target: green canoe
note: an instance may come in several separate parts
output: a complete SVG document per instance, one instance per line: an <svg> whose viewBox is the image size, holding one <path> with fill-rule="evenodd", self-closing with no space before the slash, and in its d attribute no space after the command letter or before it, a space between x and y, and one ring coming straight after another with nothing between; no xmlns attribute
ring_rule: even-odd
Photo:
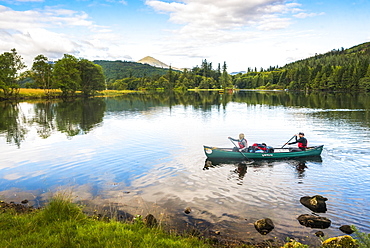
<svg viewBox="0 0 370 248"><path fill-rule="evenodd" d="M294 151L298 149L286 148L274 148L274 152L269 153L263 152L237 152L233 151L233 148L220 148L214 147L204 146L204 151L207 158L212 159L233 160L254 159L275 159L292 158L307 157L320 156L323 149L323 145L318 146L308 147L305 151Z"/></svg>

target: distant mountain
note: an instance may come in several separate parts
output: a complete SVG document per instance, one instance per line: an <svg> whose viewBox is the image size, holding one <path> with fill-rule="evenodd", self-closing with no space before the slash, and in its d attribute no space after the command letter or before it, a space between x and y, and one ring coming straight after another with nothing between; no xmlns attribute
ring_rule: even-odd
<svg viewBox="0 0 370 248"><path fill-rule="evenodd" d="M147 56L143 58L140 60L136 62L138 63L145 64L149 64L148 65L160 68L169 69L170 67L170 66L150 56ZM172 69L175 70L183 71L183 69L178 68L171 66Z"/></svg>
<svg viewBox="0 0 370 248"><path fill-rule="evenodd" d="M138 61L137 62L137 63L146 64L156 67L169 69L168 68L170 67L168 65L150 56L147 56L143 58Z"/></svg>

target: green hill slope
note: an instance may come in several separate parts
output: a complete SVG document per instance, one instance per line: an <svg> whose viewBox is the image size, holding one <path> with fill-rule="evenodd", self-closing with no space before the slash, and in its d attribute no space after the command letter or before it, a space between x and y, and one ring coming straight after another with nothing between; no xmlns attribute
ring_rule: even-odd
<svg viewBox="0 0 370 248"><path fill-rule="evenodd" d="M247 73L233 76L234 85L239 88L259 88L282 89L301 90L346 91L366 91L370 90L370 41L347 49L335 49L324 54L316 54L315 56L288 64L280 68L271 68L267 70L256 71L250 71Z"/></svg>
<svg viewBox="0 0 370 248"><path fill-rule="evenodd" d="M365 61L370 59L370 42L368 42L346 49L342 48L337 50L335 48L331 51L324 54L316 54L315 56L305 59L290 63L282 68L292 68L306 66L314 67L319 65L324 66L347 66L351 64L355 66L357 62L361 61Z"/></svg>
<svg viewBox="0 0 370 248"><path fill-rule="evenodd" d="M148 76L149 77L155 75L163 75L167 73L168 69L154 67L147 64L143 64L134 62L120 61L94 60L93 63L100 65L103 69L107 82L113 82L118 79L133 77L144 77Z"/></svg>

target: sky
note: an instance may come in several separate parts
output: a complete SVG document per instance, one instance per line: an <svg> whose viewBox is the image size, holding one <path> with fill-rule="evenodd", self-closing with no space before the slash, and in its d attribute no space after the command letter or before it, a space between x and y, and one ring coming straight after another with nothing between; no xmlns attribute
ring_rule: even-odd
<svg viewBox="0 0 370 248"><path fill-rule="evenodd" d="M248 67L253 68L267 68L271 66L279 66L335 49L348 48L370 41L370 0L294 0L290 1L280 0L74 0L0 0L0 53L9 52L13 47L21 55L28 68L32 67L33 59L41 53L53 61L63 58L63 54L70 54L78 58L93 60L108 60L137 61L149 55L175 68L192 68L201 64L205 59L216 69L218 65L226 62L229 72L247 71Z"/></svg>

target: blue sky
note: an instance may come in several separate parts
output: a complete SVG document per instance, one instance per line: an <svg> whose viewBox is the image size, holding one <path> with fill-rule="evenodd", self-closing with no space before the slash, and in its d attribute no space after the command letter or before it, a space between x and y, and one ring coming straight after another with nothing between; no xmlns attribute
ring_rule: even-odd
<svg viewBox="0 0 370 248"><path fill-rule="evenodd" d="M370 0L295 0L291 1L277 0L124 0L78 0L74 1L64 0L0 0L0 53L15 48L30 68L35 56L42 54L53 60L57 60L68 54L91 60L97 59L137 61L146 56L151 56L174 67L191 68L200 64L204 58L215 66L226 61L229 72L244 71L249 67L265 68L277 65L282 66L287 63L312 56L316 53L324 53L333 49L348 48L361 43L370 41Z"/></svg>

